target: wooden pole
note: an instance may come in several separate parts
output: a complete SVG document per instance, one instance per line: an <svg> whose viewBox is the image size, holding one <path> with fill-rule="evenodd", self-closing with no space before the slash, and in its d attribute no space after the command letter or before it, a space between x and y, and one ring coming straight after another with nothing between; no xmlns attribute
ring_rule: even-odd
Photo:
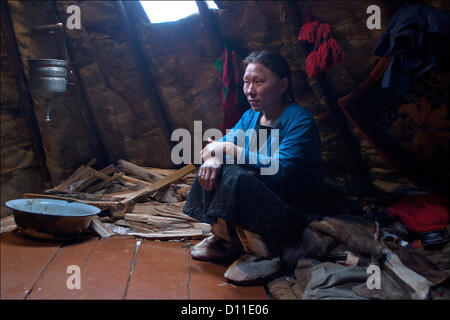
<svg viewBox="0 0 450 320"><path fill-rule="evenodd" d="M204 25L205 25L206 31L209 36L210 40L213 45L215 54L220 55L224 47L224 40L220 30L219 24L213 14L212 14L205 1L201 1L197 0L196 3L199 10L199 13Z"/></svg>
<svg viewBox="0 0 450 320"><path fill-rule="evenodd" d="M51 185L49 171L46 162L45 153L42 146L42 140L39 129L34 110L33 102L29 91L27 81L18 49L17 42L14 32L12 20L8 7L7 1L1 1L1 18L2 36L5 36L5 42L7 51L13 63L13 66L16 77L17 87L18 85L21 106L26 119L27 124L30 130L33 149L36 155L40 167L41 177L44 184L48 187Z"/></svg>
<svg viewBox="0 0 450 320"><path fill-rule="evenodd" d="M170 138L173 131L165 110L164 105L159 93L153 73L156 68L150 60L146 58L143 49L137 36L137 31L133 23L131 23L133 10L133 8L129 6L134 6L137 4L127 1L115 1L124 28L128 37L131 48L140 72L146 86L149 97L152 102L156 107L156 116L166 139L169 143L172 143Z"/></svg>

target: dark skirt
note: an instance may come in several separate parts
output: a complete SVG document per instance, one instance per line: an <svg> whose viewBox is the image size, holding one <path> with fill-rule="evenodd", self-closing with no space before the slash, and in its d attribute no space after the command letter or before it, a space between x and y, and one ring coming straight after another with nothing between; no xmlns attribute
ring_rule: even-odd
<svg viewBox="0 0 450 320"><path fill-rule="evenodd" d="M215 224L218 218L222 218L228 223L258 234L266 238L283 240L287 240L296 236L300 236L303 229L310 221L317 218L317 216L295 209L284 200L275 192L262 182L259 170L243 165L232 164L222 166L220 181L216 190L207 191L202 188L196 177L193 183L183 211L188 215L204 223Z"/></svg>

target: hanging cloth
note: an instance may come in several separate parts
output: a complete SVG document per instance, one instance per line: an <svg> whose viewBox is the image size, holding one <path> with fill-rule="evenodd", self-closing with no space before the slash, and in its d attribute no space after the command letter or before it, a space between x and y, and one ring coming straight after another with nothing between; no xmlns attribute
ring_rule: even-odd
<svg viewBox="0 0 450 320"><path fill-rule="evenodd" d="M248 103L243 93L242 86L242 79L244 71L242 67L242 58L235 50L231 50L226 47L216 62L216 66L220 75L223 84L222 95L222 110L223 120L221 126L222 133L225 134L227 129L231 129L239 120L244 112L248 107Z"/></svg>
<svg viewBox="0 0 450 320"><path fill-rule="evenodd" d="M375 55L385 57L392 57L388 67L383 76L381 88L392 88L399 94L404 94L411 93L411 87L413 80L417 78L429 70L437 67L448 70L449 66L448 61L448 55L450 52L450 12L446 10L439 10L431 6L420 3L406 2L394 15L389 22L387 28L378 41L374 50Z"/></svg>

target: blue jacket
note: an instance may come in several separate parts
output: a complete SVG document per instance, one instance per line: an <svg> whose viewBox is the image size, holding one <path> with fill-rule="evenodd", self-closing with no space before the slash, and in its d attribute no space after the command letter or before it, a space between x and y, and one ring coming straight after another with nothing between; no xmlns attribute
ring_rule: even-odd
<svg viewBox="0 0 450 320"><path fill-rule="evenodd" d="M263 113L257 112L250 108L241 118L235 126L220 140L231 142L243 148L237 163L260 169L262 180L285 194L300 189L311 190L322 186L324 178L321 155L321 144L319 132L312 115L307 109L293 102L284 111L273 128L266 142L260 146L251 147L256 140L254 129Z"/></svg>

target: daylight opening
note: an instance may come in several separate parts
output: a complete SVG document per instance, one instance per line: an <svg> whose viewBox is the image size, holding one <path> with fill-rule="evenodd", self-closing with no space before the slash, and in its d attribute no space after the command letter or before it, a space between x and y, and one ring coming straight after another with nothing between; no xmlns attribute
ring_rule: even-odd
<svg viewBox="0 0 450 320"><path fill-rule="evenodd" d="M147 16L151 23L159 23L172 21L176 21L198 12L198 8L195 1L140 1L143 8L147 15ZM218 9L218 8L214 1L205 1L210 9Z"/></svg>

